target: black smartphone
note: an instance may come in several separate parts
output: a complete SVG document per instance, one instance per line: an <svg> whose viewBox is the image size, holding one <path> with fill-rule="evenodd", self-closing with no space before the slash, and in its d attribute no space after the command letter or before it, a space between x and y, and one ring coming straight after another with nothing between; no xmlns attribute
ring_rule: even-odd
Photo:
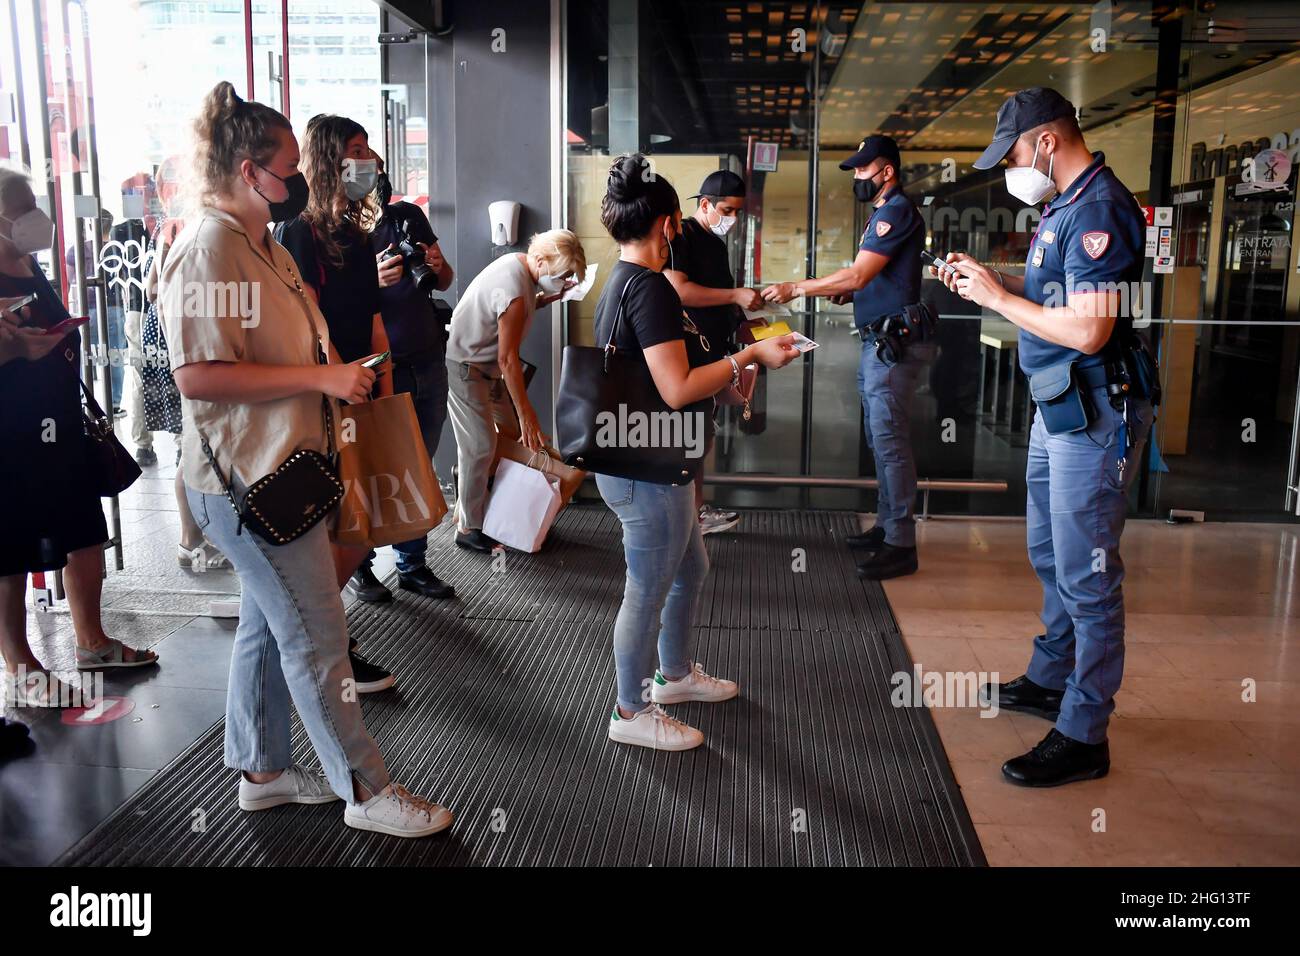
<svg viewBox="0 0 1300 956"><path fill-rule="evenodd" d="M391 353L386 351L367 358L360 363L364 368L373 369L387 361Z"/></svg>

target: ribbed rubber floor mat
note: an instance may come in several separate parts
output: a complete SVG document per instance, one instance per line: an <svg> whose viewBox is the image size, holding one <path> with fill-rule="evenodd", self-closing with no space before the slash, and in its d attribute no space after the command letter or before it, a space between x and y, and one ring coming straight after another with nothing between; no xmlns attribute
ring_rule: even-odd
<svg viewBox="0 0 1300 956"><path fill-rule="evenodd" d="M670 711L705 732L705 747L673 755L613 744L604 733L614 694L610 640L623 582L620 532L615 516L599 505L568 507L539 555L508 554L502 570L489 558L454 548L447 528L435 535L429 564L465 597L455 602L432 602L403 592L391 606L359 606L350 613L350 626L367 655L399 675L396 691L363 697L365 718L397 781L452 808L457 820L448 834L410 842L352 830L343 825L341 804L242 813L235 804L236 774L222 765L222 722L62 858L73 865L983 865L982 852L926 710L890 706L890 675L912 667L881 587L858 580L840 538L857 527L849 512L746 512L737 532L706 538L713 567L701 605L696 656L712 673L741 681L742 698L718 705L676 705ZM295 719L295 755L316 764Z"/></svg>

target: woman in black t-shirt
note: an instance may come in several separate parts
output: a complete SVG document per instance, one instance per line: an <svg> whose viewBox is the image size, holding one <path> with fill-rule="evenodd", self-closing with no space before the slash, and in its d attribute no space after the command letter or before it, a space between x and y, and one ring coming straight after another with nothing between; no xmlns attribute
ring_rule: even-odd
<svg viewBox="0 0 1300 956"><path fill-rule="evenodd" d="M709 565L694 504L694 484L671 485L599 474L595 477L601 496L622 523L627 574L624 594L613 632L618 696L609 724L609 737L615 741L665 750L687 750L704 742L701 732L669 717L658 705L694 700L719 702L738 695L737 683L711 677L690 657L696 604ZM717 361L685 322L680 298L662 271L669 258L669 244L682 226L677 192L639 155L621 157L611 166L600 221L619 244L621 252L596 308L596 342L608 342L621 304L623 316L613 342L621 351L642 355L663 401L684 418L676 433L699 445L694 467L701 468L706 424L716 394L739 381L740 367L755 361L775 370L799 356L790 335L765 340Z"/></svg>
<svg viewBox="0 0 1300 956"><path fill-rule="evenodd" d="M308 122L303 141L301 169L311 191L304 212L276 227L275 237L293 256L309 295L314 297L329 328L331 360L347 364L391 350L382 319L377 262L370 248L369 234L380 212L373 195L378 179L378 167L364 127L347 117L319 114ZM335 544L334 551L339 587L350 586L360 599L375 602L392 600L391 594L364 563L371 550ZM352 651L350 655L359 692L385 690L395 682L391 674ZM392 356L376 368L375 399L393 394Z"/></svg>

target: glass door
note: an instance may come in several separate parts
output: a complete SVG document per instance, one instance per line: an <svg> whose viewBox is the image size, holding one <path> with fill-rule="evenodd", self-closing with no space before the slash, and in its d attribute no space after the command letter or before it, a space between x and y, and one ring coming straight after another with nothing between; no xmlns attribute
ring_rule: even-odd
<svg viewBox="0 0 1300 956"><path fill-rule="evenodd" d="M1300 253L1294 241L1296 180L1300 133L1290 91L1300 75L1300 15L1274 16L1267 23L1221 3L1215 15L1199 13L1184 32L1184 86L1177 116L1170 262L1152 278L1161 284L1162 313L1156 320L1165 397L1154 432L1150 463L1155 513L1203 512L1207 519L1269 519L1298 513L1297 381L1300 376Z"/></svg>

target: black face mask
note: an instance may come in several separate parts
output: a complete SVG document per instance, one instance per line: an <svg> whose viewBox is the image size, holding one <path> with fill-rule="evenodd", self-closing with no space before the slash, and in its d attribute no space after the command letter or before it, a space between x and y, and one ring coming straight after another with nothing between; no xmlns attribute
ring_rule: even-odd
<svg viewBox="0 0 1300 956"><path fill-rule="evenodd" d="M856 199L861 202L870 202L877 196L881 187L871 178L864 179L855 179L853 182L853 191Z"/></svg>
<svg viewBox="0 0 1300 956"><path fill-rule="evenodd" d="M381 171L377 176L376 196L381 210L389 204L391 200L393 192L393 188L390 180L386 172Z"/></svg>
<svg viewBox="0 0 1300 956"><path fill-rule="evenodd" d="M293 219L302 213L307 206L310 190L304 175L300 172L286 177L279 176L259 164L262 169L285 184L288 194L285 200L278 202L272 202L254 185L255 191L266 201L273 222L286 222Z"/></svg>

